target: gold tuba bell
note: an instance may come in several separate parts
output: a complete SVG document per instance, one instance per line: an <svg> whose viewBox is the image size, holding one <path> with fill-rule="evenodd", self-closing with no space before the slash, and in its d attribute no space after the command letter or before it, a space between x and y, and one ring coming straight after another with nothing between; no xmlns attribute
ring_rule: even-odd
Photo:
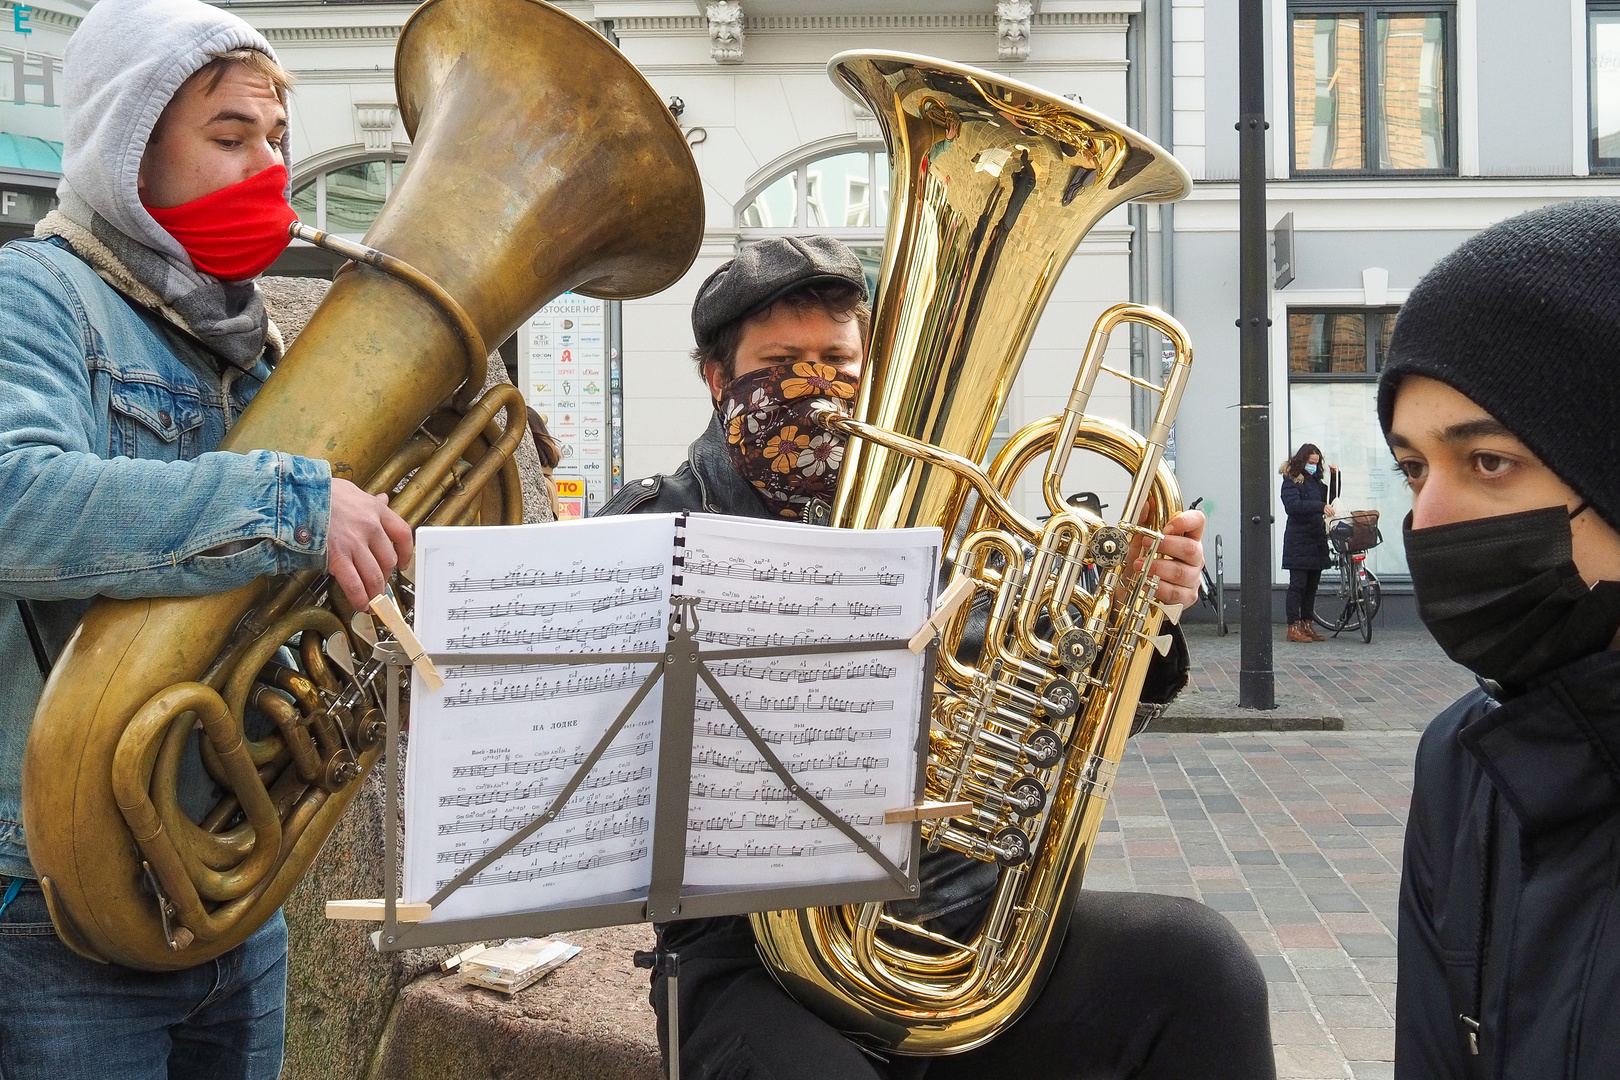
<svg viewBox="0 0 1620 1080"><path fill-rule="evenodd" d="M940 525L948 538L945 578L971 581L978 604L961 607L941 635L925 798L971 804L970 813L922 824L926 851L945 849L1000 866L998 885L975 935L958 941L891 914L883 903L752 915L759 952L783 988L852 1038L874 1049L908 1055L941 1055L973 1049L1013 1023L1039 993L1057 955L1135 712L1162 620L1180 613L1157 602L1151 566L1164 523L1181 508L1179 489L1162 456L1192 359L1187 335L1171 316L1137 305L1117 304L1094 327L1065 410L1017 431L986 470L980 466L1045 302L1078 243L1105 213L1126 201L1180 199L1191 187L1186 169L1153 142L1081 105L985 71L919 56L861 51L833 58L829 74L879 119L893 168L890 220L863 380L852 419L824 411L821 424L850 436L833 511L833 525L862 528ZM1063 478L1075 448L1100 455L1133 474L1122 514L1112 524L1064 500ZM1173 343L1177 356L1163 387L1102 366L1110 332L1124 321L1152 327ZM1105 370L1160 395L1148 437L1086 412L1095 380ZM1026 468L1043 461L1044 522L1020 514L1009 501ZM986 618L981 646L969 620ZM1133 555L1146 557L1147 572L1135 572Z"/></svg>
<svg viewBox="0 0 1620 1080"><path fill-rule="evenodd" d="M414 526L522 522L521 492L510 453L526 432L523 400L509 384L483 395L487 344L503 341L545 302L571 288L599 298L633 298L659 291L681 277L696 255L703 228L700 179L682 132L653 89L617 50L586 24L538 0L428 0L409 19L397 44L396 97L413 146L405 171L361 247L302 232L359 261L345 268L283 361L220 445L221 450L271 449L328 460L334 475L392 495L392 505ZM384 669L350 622L354 613L323 575L310 571L203 598L100 600L84 616L47 682L26 747L23 816L30 854L60 937L84 956L153 971L186 968L210 960L241 942L275 912L312 860L384 748L379 706ZM197 821L181 809L176 786L186 758L197 753L225 795ZM271 722L256 737L248 716Z"/></svg>

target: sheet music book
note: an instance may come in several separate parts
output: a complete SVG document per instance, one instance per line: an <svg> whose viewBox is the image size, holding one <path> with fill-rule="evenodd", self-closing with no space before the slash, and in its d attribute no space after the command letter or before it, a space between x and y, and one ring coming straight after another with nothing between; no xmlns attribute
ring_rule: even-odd
<svg viewBox="0 0 1620 1080"><path fill-rule="evenodd" d="M727 650L908 639L930 614L942 539L938 529L854 531L708 515L641 515L513 527L423 528L417 534L415 628L428 654L661 654L670 641L671 597L695 598L696 640L711 672L794 778L905 872L914 867L915 825L884 825L884 811L913 804L926 721L923 659L902 648L725 658ZM503 662L443 667L446 686L437 694L415 681L405 791L404 899L420 903L550 805L655 668L657 663L523 664ZM487 867L436 906L430 922L645 900L651 879L664 681L655 684L555 819ZM786 787L701 679L694 702L692 757L686 827L683 897L795 885L874 881L891 875Z"/></svg>

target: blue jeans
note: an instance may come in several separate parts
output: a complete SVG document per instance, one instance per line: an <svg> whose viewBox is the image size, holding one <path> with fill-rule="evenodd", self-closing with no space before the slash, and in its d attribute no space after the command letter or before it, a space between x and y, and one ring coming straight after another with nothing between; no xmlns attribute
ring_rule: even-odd
<svg viewBox="0 0 1620 1080"><path fill-rule="evenodd" d="M74 953L56 936L38 885L30 880L0 918L0 1080L276 1080L282 1065L285 1020L286 926L279 912L241 945L215 960L180 972L154 973L95 963ZM0 876L0 895L8 880Z"/></svg>

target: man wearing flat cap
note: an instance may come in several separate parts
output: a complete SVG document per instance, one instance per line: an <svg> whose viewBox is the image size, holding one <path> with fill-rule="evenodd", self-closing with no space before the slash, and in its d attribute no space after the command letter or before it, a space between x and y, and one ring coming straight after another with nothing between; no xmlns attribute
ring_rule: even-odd
<svg viewBox="0 0 1620 1080"><path fill-rule="evenodd" d="M928 1075L929 1080L1012 1075L1077 1075L1264 1080L1274 1077L1264 977L1245 943L1220 914L1178 897L1085 891L1046 989L1017 1026L984 1046L950 1058L878 1060L782 991L759 961L748 920L738 916L659 925L659 951L680 955L681 1075L732 1080L874 1080ZM693 308L694 357L716 407L708 425L676 472L630 483L602 509L605 514L701 512L826 524L843 454L843 440L815 426L811 413L828 402L847 411L855 400L870 320L866 279L857 257L836 239L781 237L750 246L704 281ZM981 922L999 877L998 868L946 850L923 857L919 898L889 905L890 913L963 939ZM1193 510L1167 525L1160 597L1193 604L1202 564L1202 515ZM1187 656L1178 636L1176 649L1151 669L1142 700L1166 702L1186 683ZM667 980L655 974L651 998L667 1046Z"/></svg>

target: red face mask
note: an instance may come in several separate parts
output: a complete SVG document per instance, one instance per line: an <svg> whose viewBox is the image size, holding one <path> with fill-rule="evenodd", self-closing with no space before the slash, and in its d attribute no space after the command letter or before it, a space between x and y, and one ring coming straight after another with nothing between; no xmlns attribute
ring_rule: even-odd
<svg viewBox="0 0 1620 1080"><path fill-rule="evenodd" d="M289 174L283 165L273 165L252 177L182 205L168 208L145 207L155 220L181 244L198 270L227 281L245 281L263 272L289 244L288 226L298 218L284 196Z"/></svg>

